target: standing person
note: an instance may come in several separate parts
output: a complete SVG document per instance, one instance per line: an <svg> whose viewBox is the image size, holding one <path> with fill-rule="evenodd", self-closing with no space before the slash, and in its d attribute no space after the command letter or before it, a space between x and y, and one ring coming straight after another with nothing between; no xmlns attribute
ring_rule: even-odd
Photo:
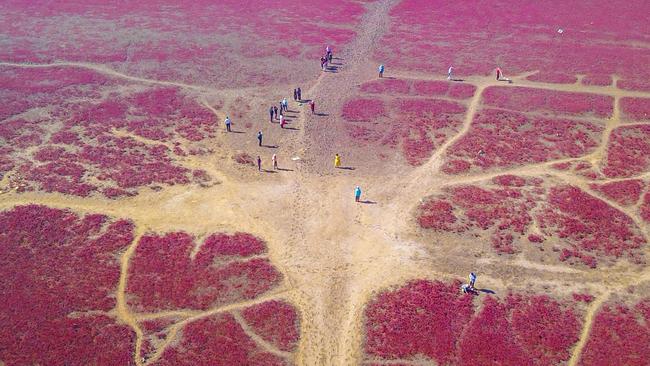
<svg viewBox="0 0 650 366"><path fill-rule="evenodd" d="M471 272L469 275L469 285L470 289L474 290L474 287L477 277L475 273Z"/></svg>
<svg viewBox="0 0 650 366"><path fill-rule="evenodd" d="M496 69L496 80L499 81L501 79L502 73L500 68L498 66Z"/></svg>
<svg viewBox="0 0 650 366"><path fill-rule="evenodd" d="M355 202L360 202L361 192L361 188L358 186L357 185L354 192L355 196Z"/></svg>
<svg viewBox="0 0 650 366"><path fill-rule="evenodd" d="M278 119L278 110L277 106L273 106L274 118L277 119Z"/></svg>
<svg viewBox="0 0 650 366"><path fill-rule="evenodd" d="M294 101L297 101L298 99L298 94L297 89L294 89L293 91L293 95Z"/></svg>
<svg viewBox="0 0 650 366"><path fill-rule="evenodd" d="M326 67L326 63L327 63L326 59L323 55L323 57L321 57L321 67L322 71L325 71Z"/></svg>
<svg viewBox="0 0 650 366"><path fill-rule="evenodd" d="M281 128L285 129L284 128L285 124L286 126L286 119L281 114L280 119L280 124Z"/></svg>
<svg viewBox="0 0 650 366"><path fill-rule="evenodd" d="M257 159L258 171L261 171L261 158L258 154Z"/></svg>
<svg viewBox="0 0 650 366"><path fill-rule="evenodd" d="M328 53L328 57L327 57L329 62L331 63L332 62L333 54L331 51Z"/></svg>
<svg viewBox="0 0 650 366"><path fill-rule="evenodd" d="M339 154L337 153L336 152L334 160L334 164L335 168L340 168L341 164L341 158Z"/></svg>
<svg viewBox="0 0 650 366"><path fill-rule="evenodd" d="M258 142L258 146L262 146L263 136L262 131L258 131L257 136Z"/></svg>
<svg viewBox="0 0 650 366"><path fill-rule="evenodd" d="M231 132L231 123L232 123L229 117L230 116L227 116L224 122L227 130L227 132Z"/></svg>
<svg viewBox="0 0 650 366"><path fill-rule="evenodd" d="M328 46L330 45L326 46L326 54L328 54L332 52L332 50L330 46Z"/></svg>
<svg viewBox="0 0 650 366"><path fill-rule="evenodd" d="M283 98L282 103L283 107L285 112L288 111L288 102L286 98Z"/></svg>
<svg viewBox="0 0 650 366"><path fill-rule="evenodd" d="M274 109L272 105L269 109L270 121L272 123L273 123L274 115Z"/></svg>
<svg viewBox="0 0 650 366"><path fill-rule="evenodd" d="M311 112L313 115L315 112L315 102L316 101L312 100L308 103L310 104Z"/></svg>
<svg viewBox="0 0 650 366"><path fill-rule="evenodd" d="M276 154L273 154L272 159L273 169L276 170L278 169L278 165L277 158Z"/></svg>
<svg viewBox="0 0 650 366"><path fill-rule="evenodd" d="M379 76L380 79L381 77L382 79L383 75L385 68L383 64L380 64L378 68Z"/></svg>
<svg viewBox="0 0 650 366"><path fill-rule="evenodd" d="M301 89L299 86L297 89L297 93L298 101L302 101L301 90Z"/></svg>
<svg viewBox="0 0 650 366"><path fill-rule="evenodd" d="M453 74L453 66L450 66L448 70L448 75L447 80L452 80Z"/></svg>

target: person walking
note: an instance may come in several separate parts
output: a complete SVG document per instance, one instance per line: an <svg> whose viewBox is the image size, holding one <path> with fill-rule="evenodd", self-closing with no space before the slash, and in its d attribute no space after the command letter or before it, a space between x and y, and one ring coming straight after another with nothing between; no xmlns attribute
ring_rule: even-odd
<svg viewBox="0 0 650 366"><path fill-rule="evenodd" d="M331 63L333 58L333 53L330 51L327 56L328 62Z"/></svg>
<svg viewBox="0 0 650 366"><path fill-rule="evenodd" d="M336 168L340 168L341 164L341 158L339 154L337 153L334 158L334 167Z"/></svg>
<svg viewBox="0 0 650 366"><path fill-rule="evenodd" d="M274 154L273 153L272 158L273 169L276 170L278 169L278 165L277 158L276 154Z"/></svg>
<svg viewBox="0 0 650 366"><path fill-rule="evenodd" d="M315 113L315 101L313 100L312 99L309 103L312 115L313 114Z"/></svg>
<svg viewBox="0 0 650 366"><path fill-rule="evenodd" d="M383 75L385 68L383 64L380 64L378 68L379 76L380 79L381 77L382 79Z"/></svg>
<svg viewBox="0 0 650 366"><path fill-rule="evenodd" d="M496 69L496 79L497 81L501 80L502 74L501 70L498 66Z"/></svg>
<svg viewBox="0 0 650 366"><path fill-rule="evenodd" d="M258 142L258 146L262 146L263 136L262 131L258 131L257 136Z"/></svg>
<svg viewBox="0 0 650 366"><path fill-rule="evenodd" d="M272 123L273 123L274 115L274 109L272 105L269 109L270 121Z"/></svg>
<svg viewBox="0 0 650 366"><path fill-rule="evenodd" d="M231 125L232 123L229 117L230 116L227 116L224 122L226 127L227 132L231 132Z"/></svg>
<svg viewBox="0 0 650 366"><path fill-rule="evenodd" d="M470 289L474 290L474 288L477 277L475 273L471 272L469 275L469 285Z"/></svg>
<svg viewBox="0 0 650 366"><path fill-rule="evenodd" d="M261 162L261 158L258 154L257 159L258 171L261 171L261 166L262 160Z"/></svg>
<svg viewBox="0 0 650 366"><path fill-rule="evenodd" d="M278 119L278 110L277 106L273 106L274 118L277 119Z"/></svg>
<svg viewBox="0 0 650 366"><path fill-rule="evenodd" d="M284 128L284 127L286 124L286 120L283 115L282 117L281 115L280 120L280 125L283 130Z"/></svg>
<svg viewBox="0 0 650 366"><path fill-rule="evenodd" d="M301 89L299 86L297 89L297 95L298 101L302 101L301 90Z"/></svg>
<svg viewBox="0 0 650 366"><path fill-rule="evenodd" d="M447 80L452 80L453 74L453 66L450 66L448 70L448 75Z"/></svg>
<svg viewBox="0 0 650 366"><path fill-rule="evenodd" d="M294 101L298 101L298 94L297 89L294 89L293 91L293 95Z"/></svg>
<svg viewBox="0 0 650 366"><path fill-rule="evenodd" d="M355 197L355 202L360 202L361 192L361 188L358 186L357 185L354 191Z"/></svg>

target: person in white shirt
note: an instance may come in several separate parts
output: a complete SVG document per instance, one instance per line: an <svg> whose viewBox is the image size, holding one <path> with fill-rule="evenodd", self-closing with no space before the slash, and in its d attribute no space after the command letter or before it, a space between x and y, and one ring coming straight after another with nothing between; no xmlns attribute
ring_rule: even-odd
<svg viewBox="0 0 650 366"><path fill-rule="evenodd" d="M451 65L448 70L448 75L447 80L452 80L453 67Z"/></svg>

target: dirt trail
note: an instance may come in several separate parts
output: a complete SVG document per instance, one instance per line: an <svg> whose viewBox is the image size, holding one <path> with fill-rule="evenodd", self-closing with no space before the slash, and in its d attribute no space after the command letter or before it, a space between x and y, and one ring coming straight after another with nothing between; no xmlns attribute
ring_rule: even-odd
<svg viewBox="0 0 650 366"><path fill-rule="evenodd" d="M539 83L525 80L526 75L515 76L513 85L564 91L588 92L615 96L614 117L607 124L600 147L586 157L563 159L465 176L449 177L439 173L446 150L467 132L479 105L482 91L492 85L507 85L487 76L468 77L465 82L477 86L476 95L470 100L462 129L438 148L426 163L405 175L382 176L348 171L330 172L331 156L323 156L324 147L335 146L336 135L327 123L327 116L311 116L305 107L292 104L290 109L298 109L298 117L292 122L300 131L282 133L280 151L287 155L300 157L292 171L272 179L265 176L250 182L227 174L218 168L213 156L185 158L181 163L194 169L203 169L219 179L219 184L206 188L179 186L166 187L157 193L142 189L138 196L121 199L118 203L98 197L80 198L59 194L31 193L2 195L0 209L8 209L17 204L39 203L84 213L95 212L132 219L137 226L136 239L120 259L121 275L117 293L117 317L134 329L138 338L134 354L139 355L143 335L136 321L173 316L183 319L171 327L165 345L169 345L184 325L199 318L230 311L245 325L238 313L240 309L272 299L285 299L297 306L301 315L301 338L298 351L292 356L251 335L263 348L284 357L294 357L299 365L354 365L363 363L363 310L378 291L417 278L449 280L463 278L473 265L484 269L480 279L487 286L505 288L515 284L491 271L492 267L506 268L512 279L525 273L535 284L580 283L595 289L603 283L608 290L589 306L579 344L575 348L570 364L575 364L585 343L596 311L611 291L619 291L632 283L650 281L650 269L632 274L621 268L587 271L529 262L524 258L468 261L464 258L448 257L444 248L433 253L412 237L412 211L422 198L445 185L476 182L506 173L528 175L550 174L588 190L587 181L583 178L550 170L548 166L560 162L587 159L595 163L602 159L609 134L620 122L619 99L624 96L650 97L650 93L619 90L613 86L606 87ZM125 293L129 264L139 236L150 231L164 232L183 230L199 236L218 231L245 231L265 239L269 245L268 257L287 279L282 286L259 298L204 311L184 310L137 314L128 309ZM356 85L375 78L376 64L370 61L382 35L389 30L388 11L398 0L382 0L367 5L368 10L358 28L357 38L340 53L335 49L337 71L321 73L304 95L317 101L317 111L335 112L353 92ZM174 86L197 92L199 100L217 116L224 114L209 105L203 98L224 91L195 85L135 77L120 73L102 65L72 62L59 62L51 64L17 64L0 62L0 66L37 67L67 66L84 68L140 83ZM351 199L354 185L361 185L370 202L358 205ZM391 72L395 75L420 79L443 80L443 76L412 72ZM609 202L633 218L648 240L650 235L637 213ZM159 144L116 129L115 135L133 137L142 142ZM162 355L163 346L145 364L152 363ZM145 365L136 355L137 366ZM428 364L409 361L412 365Z"/></svg>

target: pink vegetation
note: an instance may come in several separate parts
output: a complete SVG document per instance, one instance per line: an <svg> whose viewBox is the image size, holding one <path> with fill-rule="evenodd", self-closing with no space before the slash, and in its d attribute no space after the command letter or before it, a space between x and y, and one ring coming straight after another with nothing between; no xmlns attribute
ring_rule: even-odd
<svg viewBox="0 0 650 366"><path fill-rule="evenodd" d="M647 359L650 352L650 300L646 298L630 309L623 305L605 305L596 315L588 340L580 357L580 365L587 366L626 365L647 365Z"/></svg>
<svg viewBox="0 0 650 366"><path fill-rule="evenodd" d="M219 314L193 321L184 327L177 340L164 351L160 360L155 363L156 366L184 366L221 366L244 365L279 366L290 364L287 361L263 350L247 335L232 315L228 314Z"/></svg>
<svg viewBox="0 0 650 366"><path fill-rule="evenodd" d="M174 163L174 153L166 145L140 142L129 136L118 136L116 132L130 134L150 140L186 140L191 143L205 139L214 131L215 117L211 112L176 88L158 88L131 94L109 94L118 83L91 71L67 67L27 69L17 68L0 69L0 80L7 81L8 88L3 90L7 100L15 99L26 103L23 109L1 116L10 118L0 122L0 144L21 148L0 150L0 175L15 168L31 189L85 196L98 191L111 198L134 194L133 188L158 184L189 184L192 180L191 171ZM25 119L11 114L27 111L33 108L41 108L38 113L48 115L41 119ZM25 161L24 149L37 148L32 161ZM48 131L53 131L48 140ZM104 98L101 93L110 95Z"/></svg>
<svg viewBox="0 0 650 366"><path fill-rule="evenodd" d="M521 87L488 87L482 95L484 104L494 107L526 112L537 112L555 115L584 116L593 116L601 118L611 117L613 110L613 98L609 96L583 93L563 92L550 90Z"/></svg>
<svg viewBox="0 0 650 366"><path fill-rule="evenodd" d="M405 79L381 79L368 82L361 85L360 89L362 93L381 94L387 96L391 96L397 94L408 94L416 96L433 97L444 97L461 100L470 98L475 94L476 86L469 84L455 83L444 81L432 81Z"/></svg>
<svg viewBox="0 0 650 366"><path fill-rule="evenodd" d="M374 99L360 98L348 101L343 107L342 111L342 115L347 121L362 122L372 122L373 120L386 115L386 113L383 101L379 99Z"/></svg>
<svg viewBox="0 0 650 366"><path fill-rule="evenodd" d="M625 97L620 99L620 104L621 110L623 114L628 120L633 121L646 121L650 120L650 98L639 98Z"/></svg>
<svg viewBox="0 0 650 366"><path fill-rule="evenodd" d="M619 258L626 255L635 262L640 262L642 255L639 250L646 243L638 228L629 217L600 200L572 186L560 186L551 188L548 198L549 206L540 213L537 218L541 230L547 235L556 235L571 247L563 250L559 259L563 261L576 256L592 268L596 266L598 256Z"/></svg>
<svg viewBox="0 0 650 366"><path fill-rule="evenodd" d="M190 234L176 232L163 235L147 235L142 237L131 261L127 291L129 295L129 305L138 311L152 311L183 308L206 309L221 304L252 299L275 287L282 277L267 259L258 258L246 260L239 257L266 253L266 248L260 240L246 234L236 234L232 236L218 234L210 236L203 242L194 258L190 257L196 245Z"/></svg>
<svg viewBox="0 0 650 366"><path fill-rule="evenodd" d="M630 177L636 174L642 173L650 169L650 125L642 125L638 126L625 126L615 129L610 136L607 150L606 161L602 170L605 175L609 177Z"/></svg>
<svg viewBox="0 0 650 366"><path fill-rule="evenodd" d="M587 154L597 147L599 136L604 127L592 123L571 120L551 119L527 116L521 113L492 109L488 109L480 112L475 116L470 130L450 147L447 152L447 158L452 161L464 161L482 170L498 167L507 167L571 157L577 157ZM463 169L457 169L459 165L462 168L467 165L463 163L458 164L449 162L443 167L443 171L449 173L467 171Z"/></svg>
<svg viewBox="0 0 650 366"><path fill-rule="evenodd" d="M419 71L443 76L450 65L454 66L458 76L491 74L497 65L509 76L539 71L532 79L550 82L574 82L577 75L584 75L587 80L598 80L597 86L604 83L601 79L616 75L622 77L617 86L628 89L650 90L650 69L642 66L650 64L650 50L637 44L647 41L647 14L650 10L650 4L642 1L621 3L602 0L581 3L552 0L541 2L520 2L507 4L508 12L503 11L505 3L492 1L477 3L451 3L440 0L404 0L390 10L391 24L373 58L389 64L393 68ZM612 14L617 14L616 19L612 19Z"/></svg>
<svg viewBox="0 0 650 366"><path fill-rule="evenodd" d="M545 296L534 296L509 295L503 302L491 297L485 298L481 310L477 313L472 296L461 294L458 281L448 285L441 282L414 281L399 289L380 294L366 309L366 334L365 349L368 356L386 359L407 359L424 356L439 364L475 365L482 364L521 365L537 365L556 364L569 359L571 346L578 340L580 322L573 309Z"/></svg>
<svg viewBox="0 0 650 366"><path fill-rule="evenodd" d="M552 72L538 72L526 78L528 80L540 82L562 84L572 84L577 81L577 77L574 75L564 73Z"/></svg>
<svg viewBox="0 0 650 366"><path fill-rule="evenodd" d="M519 251L521 245L532 243L542 243L548 238L558 238L563 247L558 260L566 261L574 257L590 267L595 267L601 258L617 259L624 256L636 263L641 263L643 259L641 248L646 242L640 230L631 218L602 201L572 186L555 186L547 193L540 185L542 180L510 176L500 176L493 179L494 188L466 185L447 188L440 194L429 198L420 206L417 220L422 228L443 232L463 233L470 231L480 236L489 235L495 252L511 254ZM537 223L542 233L528 234L534 219Z"/></svg>
<svg viewBox="0 0 650 366"><path fill-rule="evenodd" d="M626 180L613 182L602 184L591 184L589 187L601 193L609 199L613 200L619 204L625 206L633 205L637 203L640 197L642 191L645 185L643 181L638 179L634 179L630 180Z"/></svg>
<svg viewBox="0 0 650 366"><path fill-rule="evenodd" d="M81 217L69 211L28 204L0 213L0 291L3 295L3 305L0 310L3 325L0 329L0 360L9 365L128 365L132 360L132 353L135 336L129 327L117 324L114 318L104 315L93 314L92 310L107 312L115 307L114 293L117 288L120 272L118 257L133 240L133 225L126 221L111 221L105 216L92 214Z"/></svg>
<svg viewBox="0 0 650 366"><path fill-rule="evenodd" d="M294 307L284 302L273 300L247 308L242 312L242 316L255 333L271 344L283 351L290 352L296 349L299 336L299 322L298 315Z"/></svg>
<svg viewBox="0 0 650 366"><path fill-rule="evenodd" d="M365 93L382 94L408 94L410 89L410 84L407 80L393 79L381 79L365 83L361 86L360 90Z"/></svg>

